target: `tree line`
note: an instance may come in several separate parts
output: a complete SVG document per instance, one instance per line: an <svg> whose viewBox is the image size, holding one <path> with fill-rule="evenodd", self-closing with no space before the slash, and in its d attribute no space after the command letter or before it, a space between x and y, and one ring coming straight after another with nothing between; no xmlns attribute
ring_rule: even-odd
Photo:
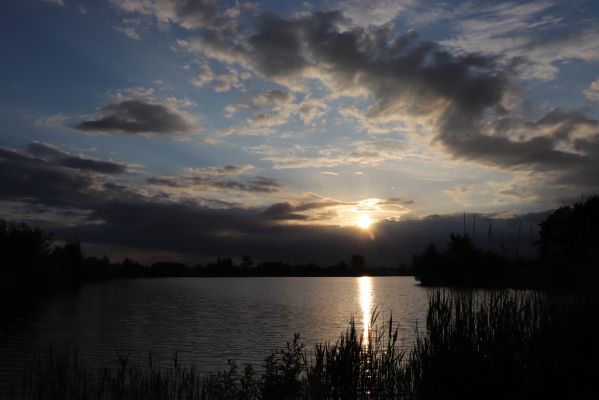
<svg viewBox="0 0 599 400"><path fill-rule="evenodd" d="M599 267L599 197L595 196L570 206L561 206L540 224L539 251L538 257L525 259L521 257L501 255L491 250L477 247L468 234L451 234L446 250L441 250L431 243L421 254L413 256L412 265L397 267L369 267L363 255L354 254L348 262L340 261L336 264L324 267L313 263L297 265L281 262L256 262L246 255L237 264L231 257L219 257L213 262L191 266L174 262L159 262L147 266L128 258L114 263L107 257L85 257L81 244L75 239L57 245L52 234L24 223L11 223L0 220L0 255L2 262L0 269L0 289L4 291L23 288L46 289L73 287L85 282L114 278L159 277L276 276L307 276L414 275L423 285L443 285L517 287L583 284L587 282L597 282Z"/></svg>
<svg viewBox="0 0 599 400"><path fill-rule="evenodd" d="M395 275L403 273L397 268L368 267L364 256L357 254L353 255L349 262L340 261L336 264L324 267L313 263L295 265L282 262L256 262L249 256L244 256L238 264L230 257L219 257L213 262L192 266L175 262L157 262L149 265L145 265L129 258L119 262L113 262L107 257L86 257L79 241L73 239L61 244L57 244L52 234L24 223L11 223L0 219L0 256L3 261L0 270L0 291L22 290L26 289L49 290L75 287L84 282L91 282L114 278L162 277L224 277L281 276L359 276L364 274L375 275Z"/></svg>

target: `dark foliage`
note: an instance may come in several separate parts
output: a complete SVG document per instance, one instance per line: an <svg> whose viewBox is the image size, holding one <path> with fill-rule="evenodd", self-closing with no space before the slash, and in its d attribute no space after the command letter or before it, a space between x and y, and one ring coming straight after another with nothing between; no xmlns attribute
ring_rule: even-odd
<svg viewBox="0 0 599 400"><path fill-rule="evenodd" d="M440 252L434 245L429 245L422 254L413 257L412 265L414 269L416 278L423 284L428 286L445 285L484 287L536 287L545 285L546 277L545 271L541 268L536 260L529 260L518 258L509 258L488 250L484 250L475 246L469 236L451 234L449 240L447 251Z"/></svg>
<svg viewBox="0 0 599 400"><path fill-rule="evenodd" d="M552 213L540 226L539 252L541 256L537 259L525 259L517 257L510 257L477 247L468 235L451 234L446 252L441 252L433 245L429 245L422 254L414 256L412 264L416 277L423 285L448 285L486 287L540 287L556 289L577 289L595 286L599 280L599 197L595 196L572 206L563 206Z"/></svg>

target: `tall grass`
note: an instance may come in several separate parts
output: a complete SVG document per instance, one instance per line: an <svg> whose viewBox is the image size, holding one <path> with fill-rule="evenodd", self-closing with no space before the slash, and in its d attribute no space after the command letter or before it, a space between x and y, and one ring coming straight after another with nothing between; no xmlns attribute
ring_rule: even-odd
<svg viewBox="0 0 599 400"><path fill-rule="evenodd" d="M597 383L599 377L596 318L598 308L595 297L553 297L538 293L499 292L476 295L472 293L452 294L437 291L430 298L426 334L419 338L405 365L408 380L411 386L408 398L429 399L445 397L449 393L461 398L509 399L554 398L564 399L579 398L583 399L596 398L599 394Z"/></svg>
<svg viewBox="0 0 599 400"><path fill-rule="evenodd" d="M367 345L352 323L336 342L319 344L309 352L303 346L298 335L283 348L268 355L259 375L250 364L242 368L231 361L228 369L203 377L194 366L180 364L175 356L170 366L153 365L151 358L143 365L131 365L126 356L119 356L114 368L94 369L74 354L48 354L39 358L26 374L19 397L29 399L336 399L451 399L455 398L500 399L538 398L581 399L597 398L599 377L596 318L598 308L595 299L590 297L550 297L539 293L501 292L484 293L435 291L430 294L426 331L419 335L413 347L405 352L397 344L398 331L391 317L386 324L377 325L374 313Z"/></svg>

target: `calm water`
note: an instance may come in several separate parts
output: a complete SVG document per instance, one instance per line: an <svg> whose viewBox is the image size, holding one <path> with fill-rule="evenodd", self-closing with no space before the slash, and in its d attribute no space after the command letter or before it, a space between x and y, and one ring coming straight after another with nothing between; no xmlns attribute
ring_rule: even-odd
<svg viewBox="0 0 599 400"><path fill-rule="evenodd" d="M181 278L116 280L83 286L78 292L62 294L25 308L13 311L0 327L0 377L5 378L36 353L51 347L57 349L77 349L80 355L99 364L116 361L116 351L145 359L151 351L154 360L169 361L177 349L179 360L196 363L203 371L224 368L227 359L260 364L272 350L282 348L298 331L309 350L316 343L336 339L347 327L352 315L362 332L376 306L380 312L379 322L387 321L391 312L400 327L400 343L407 346L414 341L417 327L424 328L428 293L410 277L363 277L358 278Z"/></svg>

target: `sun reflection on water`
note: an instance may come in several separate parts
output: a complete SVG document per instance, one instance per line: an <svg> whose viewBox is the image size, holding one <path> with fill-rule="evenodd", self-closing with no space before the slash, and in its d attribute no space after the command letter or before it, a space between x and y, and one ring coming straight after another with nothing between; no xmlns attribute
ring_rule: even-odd
<svg viewBox="0 0 599 400"><path fill-rule="evenodd" d="M367 276L363 276L359 278L358 277L360 306L362 311L363 317L363 345L368 346L369 342L370 326L370 322L372 310L372 284L371 277Z"/></svg>

